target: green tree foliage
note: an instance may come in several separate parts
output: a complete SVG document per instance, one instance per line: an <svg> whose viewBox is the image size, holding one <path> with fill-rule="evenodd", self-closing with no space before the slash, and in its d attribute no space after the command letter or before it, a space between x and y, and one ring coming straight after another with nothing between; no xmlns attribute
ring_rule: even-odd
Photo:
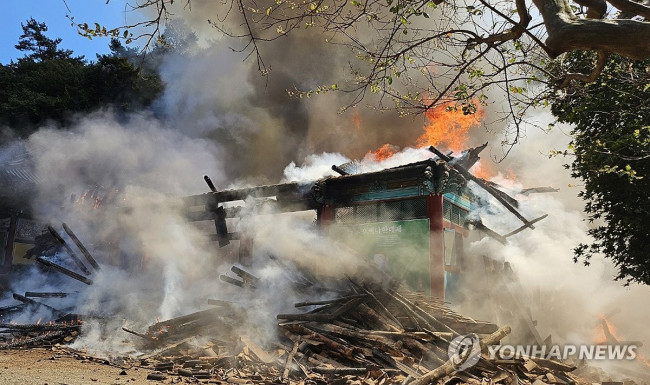
<svg viewBox="0 0 650 385"><path fill-rule="evenodd" d="M594 254L602 254L613 260L619 270L617 278L624 281L650 284L650 201L650 95L650 60L634 61L618 56L611 56L596 81L585 86L571 87L556 97L551 104L552 111L559 121L574 124L573 139L569 151L575 158L570 167L573 177L581 179L584 183L584 188L580 195L586 200L585 210L594 226L588 231L594 240L592 244L581 244L575 250L575 261L582 260L586 265ZM562 64L570 72L585 70L594 64L595 53L575 52L566 56Z"/></svg>
<svg viewBox="0 0 650 385"><path fill-rule="evenodd" d="M123 48L117 40L111 43L111 53L107 55L99 55L96 62L88 62L82 57L74 57L72 51L59 48L60 39L51 39L46 36L47 26L31 18L23 25L23 33L15 48L24 52L25 56L9 64L0 66L0 86L3 91L0 95L0 124L9 126L20 136L28 135L44 122L51 120L65 125L74 113L93 111L103 106L112 105L120 112L133 111L150 105L161 92L163 87L159 78L155 73L142 71L131 57L132 51Z"/></svg>
<svg viewBox="0 0 650 385"><path fill-rule="evenodd" d="M68 50L63 50L58 47L62 40L61 38L53 39L48 38L44 34L48 29L45 23L40 23L31 17L26 24L21 24L24 33L19 37L19 42L15 47L17 50L30 53L22 60L42 61L56 59L70 59L72 55L72 51Z"/></svg>

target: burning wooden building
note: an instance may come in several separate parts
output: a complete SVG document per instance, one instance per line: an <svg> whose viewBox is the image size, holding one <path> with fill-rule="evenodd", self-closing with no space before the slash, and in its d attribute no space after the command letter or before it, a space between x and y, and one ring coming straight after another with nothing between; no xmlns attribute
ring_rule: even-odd
<svg viewBox="0 0 650 385"><path fill-rule="evenodd" d="M468 265L463 250L465 240L475 227L502 242L509 236L529 227L542 218L529 221L517 211L515 200L486 182L472 175L468 170L480 159L479 154L486 145L462 151L461 156L454 158L430 147L436 156L426 160L374 172L351 174L342 166L331 166L341 175L328 177L309 183L290 183L224 191L218 191L206 175L206 180L212 192L184 198L190 220L197 221L214 220L216 231L212 238L224 247L232 240L244 238L241 242L239 260L243 265L247 265L248 235L229 232L227 219L241 216L243 212L256 212L251 204L260 206L271 205L279 212L315 210L317 224L332 240L345 242L361 256L372 259L378 266L417 290L439 298L452 298ZM503 237L475 220L467 220L475 202L467 185L469 180L473 180L504 205L525 224L521 227ZM236 201L242 201L252 197L255 201L246 201L249 207L232 205Z"/></svg>

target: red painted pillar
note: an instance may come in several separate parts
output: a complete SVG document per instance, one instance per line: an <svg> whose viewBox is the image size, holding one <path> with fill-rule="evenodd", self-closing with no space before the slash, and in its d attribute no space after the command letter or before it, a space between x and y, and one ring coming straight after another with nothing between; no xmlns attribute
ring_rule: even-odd
<svg viewBox="0 0 650 385"><path fill-rule="evenodd" d="M427 213L430 223L430 264L431 296L444 300L445 295L444 290L444 243L443 202L443 195L429 195L427 198Z"/></svg>
<svg viewBox="0 0 650 385"><path fill-rule="evenodd" d="M327 204L326 204L321 207L318 219L319 219L319 223L321 226L326 225L328 225L332 223L334 219L334 211L332 206Z"/></svg>

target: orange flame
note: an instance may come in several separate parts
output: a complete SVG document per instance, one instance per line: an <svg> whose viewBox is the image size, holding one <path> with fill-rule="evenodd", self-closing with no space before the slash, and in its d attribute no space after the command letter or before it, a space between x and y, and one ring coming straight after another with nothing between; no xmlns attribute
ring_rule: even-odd
<svg viewBox="0 0 650 385"><path fill-rule="evenodd" d="M471 115L465 115L458 104L452 102L448 102L429 109L426 113L428 123L424 128L425 132L416 141L418 147L435 146L442 146L455 152L462 150L466 145L469 129L472 127L480 125L480 121L484 115L484 110L479 106L476 112Z"/></svg>
<svg viewBox="0 0 650 385"><path fill-rule="evenodd" d="M382 146L373 152L369 151L368 154L373 160L378 161L382 161L391 157L398 151L399 151L399 147L387 143Z"/></svg>
<svg viewBox="0 0 650 385"><path fill-rule="evenodd" d="M610 339L620 340L618 333L615 327L612 322L602 316L600 319L601 321L597 326L595 332L595 340L594 338L596 344L604 344L614 342Z"/></svg>
<svg viewBox="0 0 650 385"><path fill-rule="evenodd" d="M496 173L492 166L484 162L479 161L473 169L473 174L477 177L483 179L488 180L495 176L497 174Z"/></svg>

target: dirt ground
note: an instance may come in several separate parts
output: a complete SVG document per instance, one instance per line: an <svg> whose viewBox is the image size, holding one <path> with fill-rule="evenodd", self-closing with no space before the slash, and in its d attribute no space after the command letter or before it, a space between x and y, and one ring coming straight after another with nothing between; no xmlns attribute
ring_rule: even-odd
<svg viewBox="0 0 650 385"><path fill-rule="evenodd" d="M100 359L81 356L73 352L55 348L38 348L26 350L10 350L0 351L0 385L53 385L110 384L144 384L169 383L174 379L169 377L164 381L154 381L146 379L147 375L153 371L138 367L131 367L127 365L120 367Z"/></svg>

